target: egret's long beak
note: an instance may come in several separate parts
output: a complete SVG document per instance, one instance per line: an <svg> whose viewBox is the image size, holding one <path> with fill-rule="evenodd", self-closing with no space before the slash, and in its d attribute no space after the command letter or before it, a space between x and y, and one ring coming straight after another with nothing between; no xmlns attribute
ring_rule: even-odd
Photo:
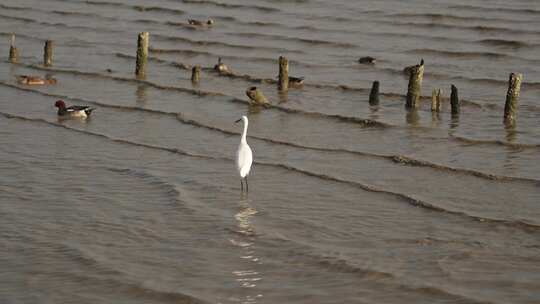
<svg viewBox="0 0 540 304"><path fill-rule="evenodd" d="M234 122L237 123L241 121L242 119L241 118L237 120Z"/></svg>

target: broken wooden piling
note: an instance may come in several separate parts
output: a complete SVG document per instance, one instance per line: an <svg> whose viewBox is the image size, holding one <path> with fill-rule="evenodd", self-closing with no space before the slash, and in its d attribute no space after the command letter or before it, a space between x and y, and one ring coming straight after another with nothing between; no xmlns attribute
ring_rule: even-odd
<svg viewBox="0 0 540 304"><path fill-rule="evenodd" d="M442 92L441 89L433 89L432 94L432 98L431 111L434 112L440 112L441 106L441 96Z"/></svg>
<svg viewBox="0 0 540 304"><path fill-rule="evenodd" d="M372 86L369 97L369 103L371 106L375 106L379 104L379 81L374 81L372 85Z"/></svg>
<svg viewBox="0 0 540 304"><path fill-rule="evenodd" d="M142 32L138 34L137 48L136 65L135 73L137 77L145 77L146 73L146 67L148 59L149 34L148 32Z"/></svg>
<svg viewBox="0 0 540 304"><path fill-rule="evenodd" d="M281 91L287 91L289 86L289 66L288 59L283 56L279 56L279 64L278 89Z"/></svg>
<svg viewBox="0 0 540 304"><path fill-rule="evenodd" d="M508 125L514 125L516 121L517 115L517 106L520 93L520 88L523 76L522 74L518 73L510 73L509 78L508 90L507 92L505 105L504 112L504 123Z"/></svg>
<svg viewBox="0 0 540 304"><path fill-rule="evenodd" d="M52 66L52 57L53 45L53 41L51 40L47 40L45 41L44 50L43 64L47 67Z"/></svg>
<svg viewBox="0 0 540 304"><path fill-rule="evenodd" d="M15 46L15 34L12 34L11 37L11 41L9 53L9 61L12 63L16 63L18 60L18 51L16 47Z"/></svg>
<svg viewBox="0 0 540 304"><path fill-rule="evenodd" d="M419 102L421 94L421 86L423 78L424 68L424 63L423 58L420 63L412 68L409 80L407 95L406 100L406 108L416 108L419 106Z"/></svg>
<svg viewBox="0 0 540 304"><path fill-rule="evenodd" d="M194 84L199 83L200 79L201 66L199 65L197 65L192 68L192 73L191 80Z"/></svg>
<svg viewBox="0 0 540 304"><path fill-rule="evenodd" d="M451 114L454 115L458 115L460 112L460 101L458 95L458 91L457 87L452 84L451 87L451 94L450 98L451 108Z"/></svg>

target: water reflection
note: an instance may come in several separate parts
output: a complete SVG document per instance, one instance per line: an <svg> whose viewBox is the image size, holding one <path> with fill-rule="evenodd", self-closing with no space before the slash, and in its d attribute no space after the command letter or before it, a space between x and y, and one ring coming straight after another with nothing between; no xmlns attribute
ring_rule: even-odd
<svg viewBox="0 0 540 304"><path fill-rule="evenodd" d="M517 138L517 131L515 127L515 124L505 124L506 137L506 141L510 143L515 143Z"/></svg>
<svg viewBox="0 0 540 304"><path fill-rule="evenodd" d="M15 78L17 77L17 73L18 65L14 64L10 64L9 67L9 72L11 77L15 77Z"/></svg>
<svg viewBox="0 0 540 304"><path fill-rule="evenodd" d="M376 121L379 121L380 117L381 117L379 112L379 106L370 106L369 108L370 110L369 119Z"/></svg>
<svg viewBox="0 0 540 304"><path fill-rule="evenodd" d="M137 87L135 94L136 94L136 101L138 104L145 103L146 103L147 99L147 85L143 85L139 84Z"/></svg>
<svg viewBox="0 0 540 304"><path fill-rule="evenodd" d="M232 244L241 248L241 253L240 258L247 263L241 263L248 266L243 269L236 270L232 272L236 280L242 288L253 290L252 289L257 286L258 281L262 280L262 275L257 271L255 266L262 263L257 255L254 246L256 239L256 232L254 227L251 222L252 217L259 212L251 206L250 201L245 194L242 194L239 203L239 211L234 216L237 222L236 231L239 236L231 240ZM257 299L262 298L264 295L256 293L257 294L246 294L243 299L237 299L242 303L257 303Z"/></svg>
<svg viewBox="0 0 540 304"><path fill-rule="evenodd" d="M240 206L240 210L235 216L235 218L238 222L238 228L237 232L248 237L254 237L255 233L254 229L251 224L251 220L250 220L253 215L257 214L257 210L250 205L249 200L246 193L243 193L239 202Z"/></svg>
<svg viewBox="0 0 540 304"><path fill-rule="evenodd" d="M279 104L284 103L286 103L288 100L288 91L278 91Z"/></svg>
<svg viewBox="0 0 540 304"><path fill-rule="evenodd" d="M406 123L409 125L414 126L418 126L419 124L420 117L417 109L406 109Z"/></svg>
<svg viewBox="0 0 540 304"><path fill-rule="evenodd" d="M440 112L434 111L431 112L432 116L432 121L431 126L434 127L439 127L441 123L441 119Z"/></svg>
<svg viewBox="0 0 540 304"><path fill-rule="evenodd" d="M262 108L262 106L258 105L250 104L248 109L248 113L251 114L256 114L260 112L261 112Z"/></svg>
<svg viewBox="0 0 540 304"><path fill-rule="evenodd" d="M459 126L459 114L451 114L451 118L449 124L449 128L451 132L450 133L450 134L454 133L451 131L455 131Z"/></svg>
<svg viewBox="0 0 540 304"><path fill-rule="evenodd" d="M83 126L88 123L92 120L92 115L89 115L91 116L85 118L83 117L60 116L59 116L56 114L57 110L54 110L55 115L57 115L57 123L64 125L69 124L73 122L76 122Z"/></svg>

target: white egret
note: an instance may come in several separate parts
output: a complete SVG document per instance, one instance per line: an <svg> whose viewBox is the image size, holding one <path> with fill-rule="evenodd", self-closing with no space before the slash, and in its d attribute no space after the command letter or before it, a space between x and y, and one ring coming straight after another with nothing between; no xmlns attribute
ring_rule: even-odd
<svg viewBox="0 0 540 304"><path fill-rule="evenodd" d="M242 180L245 179L246 188L246 192L248 192L248 184L247 177L250 171L251 166L253 160L252 151L248 144L246 139L248 126L248 119L246 116L242 116L242 118L238 119L236 123L243 121L244 125L243 132L241 138L240 144L239 144L236 157L236 161L237 169L241 178L241 188L243 192L243 184Z"/></svg>

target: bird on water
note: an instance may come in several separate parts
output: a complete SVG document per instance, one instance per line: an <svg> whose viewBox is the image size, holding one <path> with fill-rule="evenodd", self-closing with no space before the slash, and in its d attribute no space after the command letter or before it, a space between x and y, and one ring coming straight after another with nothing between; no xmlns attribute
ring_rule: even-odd
<svg viewBox="0 0 540 304"><path fill-rule="evenodd" d="M85 118L89 117L94 109L88 106L79 106L77 105L68 107L67 108L65 102L63 100L59 100L55 102L55 107L59 108L57 113L59 117L70 117Z"/></svg>
<svg viewBox="0 0 540 304"><path fill-rule="evenodd" d="M243 192L243 180L245 180L246 188L246 192L248 192L248 182L247 177L250 171L253 159L252 151L248 144L246 139L248 126L248 119L246 116L242 116L242 118L238 119L236 123L243 121L244 125L243 127L243 131L236 155L236 161L237 169L241 179L241 189Z"/></svg>
<svg viewBox="0 0 540 304"><path fill-rule="evenodd" d="M293 86L299 86L303 85L305 77L297 77L289 76L289 84Z"/></svg>
<svg viewBox="0 0 540 304"><path fill-rule="evenodd" d="M209 19L205 22L206 21L202 21L194 19L188 19L188 24L196 26L210 26L214 23L213 19Z"/></svg>
<svg viewBox="0 0 540 304"><path fill-rule="evenodd" d="M232 74L227 65L225 65L222 61L222 57L218 58L218 63L214 66L214 70L220 73L221 74Z"/></svg>

